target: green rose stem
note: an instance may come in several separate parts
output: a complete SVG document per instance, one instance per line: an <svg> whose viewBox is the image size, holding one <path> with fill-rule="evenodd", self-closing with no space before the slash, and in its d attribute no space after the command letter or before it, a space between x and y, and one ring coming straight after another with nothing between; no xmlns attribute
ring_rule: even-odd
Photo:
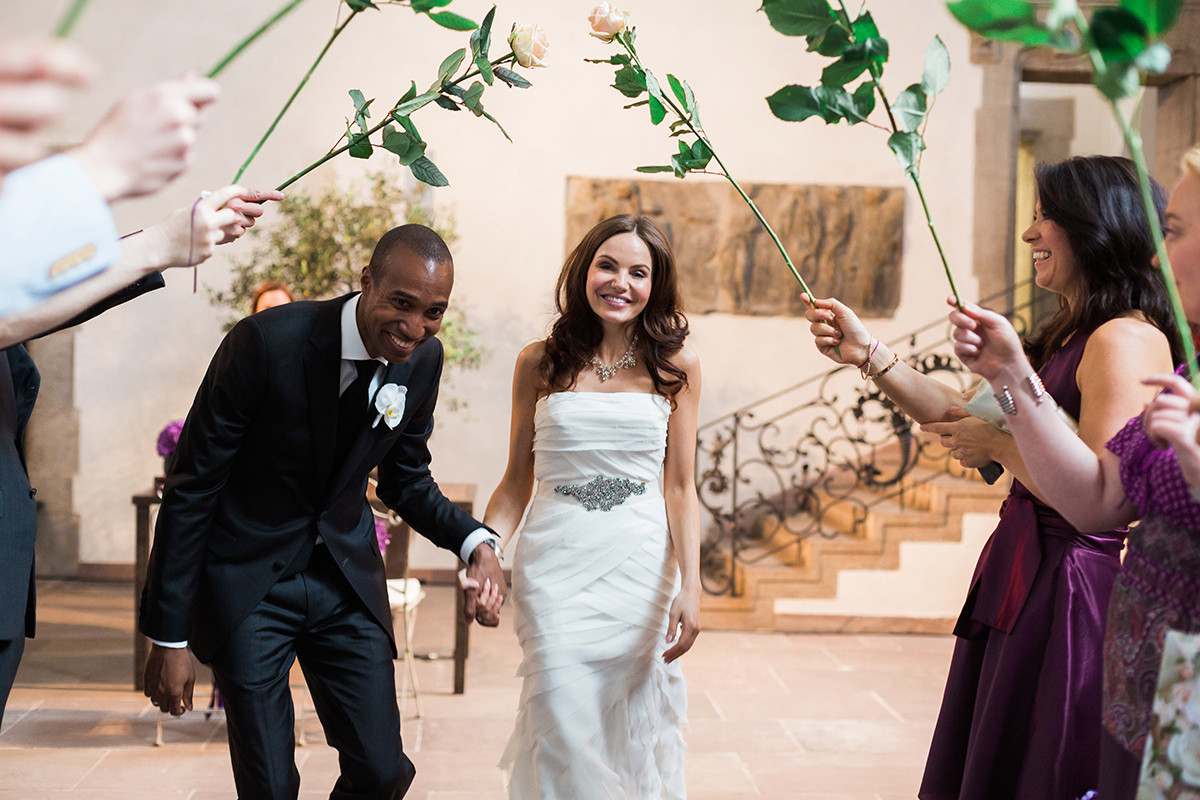
<svg viewBox="0 0 1200 800"><path fill-rule="evenodd" d="M88 3L88 0L74 0L74 1L60 22L55 34L56 38L68 38L71 34L75 24L78 18Z"/></svg>
<svg viewBox="0 0 1200 800"><path fill-rule="evenodd" d="M295 182L320 166L352 147L357 140L369 137L393 121L391 110L381 122L371 128L364 133L354 137L343 146L334 149L278 186L277 190L282 191ZM494 67L515 61L515 55L510 54L491 62ZM455 86L465 80L479 74L478 70L464 74L461 78L442 86Z"/></svg>
<svg viewBox="0 0 1200 800"><path fill-rule="evenodd" d="M964 307L957 288L956 281L933 221L916 164L905 170L918 193L929 231L933 239L957 306L960 310ZM870 80L886 111L893 134L901 132L893 114L890 102L880 81L881 73L878 65L872 61L869 68ZM839 5L845 18L850 19L844 0L839 0ZM853 28L843 27L846 32L853 38Z"/></svg>
<svg viewBox="0 0 1200 800"><path fill-rule="evenodd" d="M1200 375L1197 370L1196 351L1193 336L1184 311L1174 275L1167 253L1153 198L1151 179L1147 168L1141 136L1132 126L1121 110L1115 98L1108 98L1111 110L1121 129L1137 171L1144 209L1156 251L1159 267L1172 307L1182 344L1189 377L1193 385L1200 388ZM1088 52L1098 77L1104 75L1107 67L1097 50L1093 46ZM1083 42L1089 41L1089 25L1082 12L1077 10L1075 20Z"/></svg>
<svg viewBox="0 0 1200 800"><path fill-rule="evenodd" d="M659 101L665 100L670 109L682 120L693 134L704 143L721 169L724 176L747 204L757 219L767 232L783 258L787 266L811 304L815 296L796 268L778 236L756 205L734 178L713 147L709 139L676 104L673 98L666 92L662 92ZM628 43L625 37L618 36L616 39L628 53L633 62L645 73L645 68L638 57L636 52Z"/></svg>
<svg viewBox="0 0 1200 800"><path fill-rule="evenodd" d="M240 42L205 75L209 78L215 78L248 46L301 3L304 0L290 0L270 18Z"/></svg>
<svg viewBox="0 0 1200 800"><path fill-rule="evenodd" d="M275 129L294 101L306 84L336 39L361 9L354 9L346 20L334 30L327 42L305 75L286 102L246 160L238 170L232 182L237 183Z"/></svg>

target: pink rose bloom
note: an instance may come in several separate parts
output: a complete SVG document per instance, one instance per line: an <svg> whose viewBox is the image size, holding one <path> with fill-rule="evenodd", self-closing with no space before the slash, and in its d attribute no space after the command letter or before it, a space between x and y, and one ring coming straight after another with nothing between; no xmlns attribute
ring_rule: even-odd
<svg viewBox="0 0 1200 800"><path fill-rule="evenodd" d="M508 41L513 53L516 57L517 63L526 68L547 66L546 55L548 51L548 39L544 32L537 23L530 25L513 25Z"/></svg>
<svg viewBox="0 0 1200 800"><path fill-rule="evenodd" d="M616 36L625 30L628 24L628 13L620 10L613 4L605 1L594 8L588 19L592 29L591 35L605 42L612 42Z"/></svg>

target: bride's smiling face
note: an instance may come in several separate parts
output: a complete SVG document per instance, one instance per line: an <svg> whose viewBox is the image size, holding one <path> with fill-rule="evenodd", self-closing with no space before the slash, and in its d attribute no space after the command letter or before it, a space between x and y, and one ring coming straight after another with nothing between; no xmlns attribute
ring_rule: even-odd
<svg viewBox="0 0 1200 800"><path fill-rule="evenodd" d="M632 322L643 312L649 299L652 286L652 254L646 243L635 232L623 232L610 237L597 250L588 268L586 284L587 300L594 313L603 321L618 323Z"/></svg>

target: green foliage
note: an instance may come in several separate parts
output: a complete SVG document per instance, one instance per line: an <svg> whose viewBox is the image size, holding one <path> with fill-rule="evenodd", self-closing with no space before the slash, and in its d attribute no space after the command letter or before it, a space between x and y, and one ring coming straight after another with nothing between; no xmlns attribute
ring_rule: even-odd
<svg viewBox="0 0 1200 800"><path fill-rule="evenodd" d="M437 76L425 92L418 94L415 81L410 81L410 88L393 105L381 122L371 125L370 107L374 100L365 98L359 89L351 89L350 95L354 105L353 117L346 120L346 132L329 153L279 186L281 190L327 161L346 151L354 158L370 158L379 148L396 155L401 165L408 167L415 178L431 186L439 187L449 185L447 178L426 154L427 146L410 118L413 114L431 104L450 111L466 110L495 124L505 138L512 140L499 121L485 109L482 99L487 88L493 85L497 77L510 88L529 88L532 83L504 65L519 66L513 52L491 61L488 54L496 7L491 7L480 26L448 12L436 11L452 0L412 0L411 7L450 29L472 31L467 47L457 49L445 58L438 67ZM464 90L463 85L475 76L481 77ZM403 130L396 128L391 122L398 122ZM377 134L381 137L377 142L370 139Z"/></svg>
<svg viewBox="0 0 1200 800"><path fill-rule="evenodd" d="M1138 91L1145 73L1161 73L1169 64L1169 48L1158 39L1177 22L1185 0L1121 0L1120 5L1095 8L1089 21L1074 0L1056 0L1048 13L1040 18L1035 4L1024 0L961 0L948 4L949 11L967 28L989 38L1016 42L1028 46L1045 46L1074 55L1086 55L1092 60L1094 85L1111 101L1131 96Z"/></svg>
<svg viewBox="0 0 1200 800"><path fill-rule="evenodd" d="M958 294L955 281L929 213L919 175L921 155L926 149L923 134L935 97L948 86L951 59L943 42L937 37L928 45L921 81L908 86L890 104L881 81L891 51L888 41L883 38L870 12L860 5L859 17L851 19L843 0L837 0L836 10L829 0L765 0L762 8L773 28L786 36L806 36L807 50L833 60L824 67L819 86L788 85L766 98L772 113L781 120L798 122L817 116L827 124L874 124L870 119L878 104L886 112L887 126L877 125L890 134L887 143L920 195L929 227L957 302ZM1024 0L964 0L992 25L1005 30L1025 18Z"/></svg>
<svg viewBox="0 0 1200 800"><path fill-rule="evenodd" d="M394 178L379 173L371 175L365 185L346 191L335 189L315 196L293 190L275 211L272 224L249 231L256 246L246 258L234 260L229 288L223 291L209 290L210 302L232 311L226 329L250 312L251 294L265 280L281 280L289 286L297 299L326 299L357 290L362 268L368 263L375 244L387 231L403 223L419 223L435 229L450 246L456 240L453 224L439 225L424 203L420 188L398 188ZM478 368L485 354L462 314L451 308L438 335L446 352L446 365L467 369Z"/></svg>
<svg viewBox="0 0 1200 800"><path fill-rule="evenodd" d="M774 242L786 265L805 293L811 295L809 288L796 268L779 238L752 200L739 185L717 155L703 128L695 93L686 81L672 74L667 74L668 94L654 75L642 65L636 49L636 31L630 26L606 40L624 50L603 59L585 59L587 63L607 64L617 67L613 87L626 97L636 101L624 106L628 109L646 105L653 125L658 126L670 116L674 119L669 125L670 137L678 140L669 164L640 166L635 169L641 173L670 173L681 180L692 172L706 172L713 162L743 199ZM804 20L805 8L794 8L798 3L769 0L763 6L791 29L797 30L812 22ZM811 1L798 6L812 6Z"/></svg>

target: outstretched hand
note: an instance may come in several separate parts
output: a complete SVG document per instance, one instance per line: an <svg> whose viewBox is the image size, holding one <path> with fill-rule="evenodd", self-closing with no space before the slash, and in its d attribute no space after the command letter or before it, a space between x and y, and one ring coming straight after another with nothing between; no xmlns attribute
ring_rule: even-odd
<svg viewBox="0 0 1200 800"><path fill-rule="evenodd" d="M954 307L949 316L954 328L951 334L956 355L969 370L990 381L996 379L1005 368L1020 369L1022 360L1028 365L1019 336L1009 321L1002 315L968 302L959 310L952 298L948 301ZM1033 372L1031 366L1026 371Z"/></svg>
<svg viewBox="0 0 1200 800"><path fill-rule="evenodd" d="M870 353L871 338L864 325L850 308L834 298L814 299L806 297L809 306L805 312L818 352L837 363L858 365L866 361Z"/></svg>
<svg viewBox="0 0 1200 800"><path fill-rule="evenodd" d="M234 241L242 236L263 213L263 203L269 200L282 200L284 195L274 190L259 190L230 185L203 196L194 203L175 210L160 222L143 232L150 245L161 250L154 262L162 267L184 267L197 265L210 257L216 246Z"/></svg>

